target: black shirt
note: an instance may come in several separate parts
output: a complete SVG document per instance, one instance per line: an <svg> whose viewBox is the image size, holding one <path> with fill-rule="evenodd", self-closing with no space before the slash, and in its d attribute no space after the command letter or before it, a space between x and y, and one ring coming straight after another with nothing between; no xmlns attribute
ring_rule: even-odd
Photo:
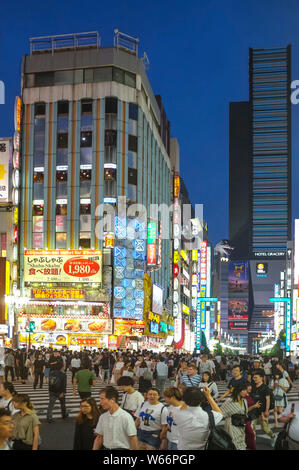
<svg viewBox="0 0 299 470"><path fill-rule="evenodd" d="M87 421L80 424L76 423L75 433L74 438L74 443L73 450L92 450L95 438L96 437L95 432L96 424L94 425L92 424L92 420L87 419Z"/></svg>
<svg viewBox="0 0 299 470"><path fill-rule="evenodd" d="M61 357L62 356L51 356L48 363L51 370L61 370L63 366L63 361Z"/></svg>
<svg viewBox="0 0 299 470"><path fill-rule="evenodd" d="M43 360L35 360L34 362L34 366L36 371L42 371L45 365L45 360L41 359Z"/></svg>
<svg viewBox="0 0 299 470"><path fill-rule="evenodd" d="M260 414L266 410L266 397L271 395L270 394L270 390L268 386L264 384L263 384L258 387L254 384L252 388L251 396L253 399L255 403L259 402L261 403L261 407L256 410L260 413L258 414Z"/></svg>

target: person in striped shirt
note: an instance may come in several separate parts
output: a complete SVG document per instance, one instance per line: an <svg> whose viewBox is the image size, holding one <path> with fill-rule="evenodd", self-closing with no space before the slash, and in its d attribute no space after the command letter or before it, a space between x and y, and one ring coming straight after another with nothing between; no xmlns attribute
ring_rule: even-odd
<svg viewBox="0 0 299 470"><path fill-rule="evenodd" d="M197 368L195 364L189 364L188 366L187 375L182 376L180 380L181 380L181 384L185 384L188 387L198 387L201 382L201 377L197 372Z"/></svg>

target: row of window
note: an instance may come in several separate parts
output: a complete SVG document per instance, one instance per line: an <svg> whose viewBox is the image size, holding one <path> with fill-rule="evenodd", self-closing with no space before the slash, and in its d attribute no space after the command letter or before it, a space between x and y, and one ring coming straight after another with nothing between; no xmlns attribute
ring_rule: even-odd
<svg viewBox="0 0 299 470"><path fill-rule="evenodd" d="M83 83L103 82L114 81L131 87L136 88L136 74L116 67L106 66L105 67L68 70L44 72L40 72L33 74L26 74L26 88L49 86L71 84L73 85Z"/></svg>

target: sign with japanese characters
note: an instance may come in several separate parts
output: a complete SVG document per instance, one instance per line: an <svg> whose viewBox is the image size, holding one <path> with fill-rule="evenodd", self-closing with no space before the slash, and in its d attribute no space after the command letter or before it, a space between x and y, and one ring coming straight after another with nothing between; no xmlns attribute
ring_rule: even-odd
<svg viewBox="0 0 299 470"><path fill-rule="evenodd" d="M102 250L95 251L69 250L25 250L24 257L24 282L67 282L72 283L76 282L85 283L96 282L101 283L102 279Z"/></svg>
<svg viewBox="0 0 299 470"><path fill-rule="evenodd" d="M10 139L1 139L0 142L0 202L5 203L9 201L9 170L10 148Z"/></svg>

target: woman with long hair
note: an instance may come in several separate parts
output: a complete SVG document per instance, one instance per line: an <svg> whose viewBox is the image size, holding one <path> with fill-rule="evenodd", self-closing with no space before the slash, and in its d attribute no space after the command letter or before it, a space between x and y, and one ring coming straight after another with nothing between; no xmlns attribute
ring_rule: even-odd
<svg viewBox="0 0 299 470"><path fill-rule="evenodd" d="M103 411L100 410L96 402L93 398L86 398L81 401L80 406L80 411L76 419L76 422L74 438L73 450L92 450L93 445L95 438L94 431L97 425L99 418Z"/></svg>
<svg viewBox="0 0 299 470"><path fill-rule="evenodd" d="M221 357L220 366L220 374L222 383L225 383L227 374L228 366L227 361L225 356L223 356Z"/></svg>
<svg viewBox="0 0 299 470"><path fill-rule="evenodd" d="M152 371L148 368L147 363L143 360L139 366L137 371L136 376L139 382L139 392L143 394L145 398L148 390L152 385L152 380L153 376Z"/></svg>
<svg viewBox="0 0 299 470"><path fill-rule="evenodd" d="M274 398L275 402L274 411L273 409L275 427L278 428L278 415L280 415L287 406L287 397L286 393L289 387L289 383L287 379L283 378L283 374L279 369L275 370L273 375L273 379L270 386L273 391Z"/></svg>
<svg viewBox="0 0 299 470"><path fill-rule="evenodd" d="M13 433L13 450L38 450L39 444L39 428L40 422L35 413L33 404L32 404L28 395L24 394L18 394L13 396L13 402L14 408L19 411L13 415L14 430Z"/></svg>
<svg viewBox="0 0 299 470"><path fill-rule="evenodd" d="M207 371L202 374L202 383L199 384L199 387L202 387L207 386L210 390L212 398L215 400L218 398L219 394L217 385L212 379L211 373Z"/></svg>
<svg viewBox="0 0 299 470"><path fill-rule="evenodd" d="M168 405L167 410L167 450L177 450L179 436L176 424L174 421L174 412L184 406L182 399L183 394L179 389L175 387L171 387L163 391L165 402Z"/></svg>

